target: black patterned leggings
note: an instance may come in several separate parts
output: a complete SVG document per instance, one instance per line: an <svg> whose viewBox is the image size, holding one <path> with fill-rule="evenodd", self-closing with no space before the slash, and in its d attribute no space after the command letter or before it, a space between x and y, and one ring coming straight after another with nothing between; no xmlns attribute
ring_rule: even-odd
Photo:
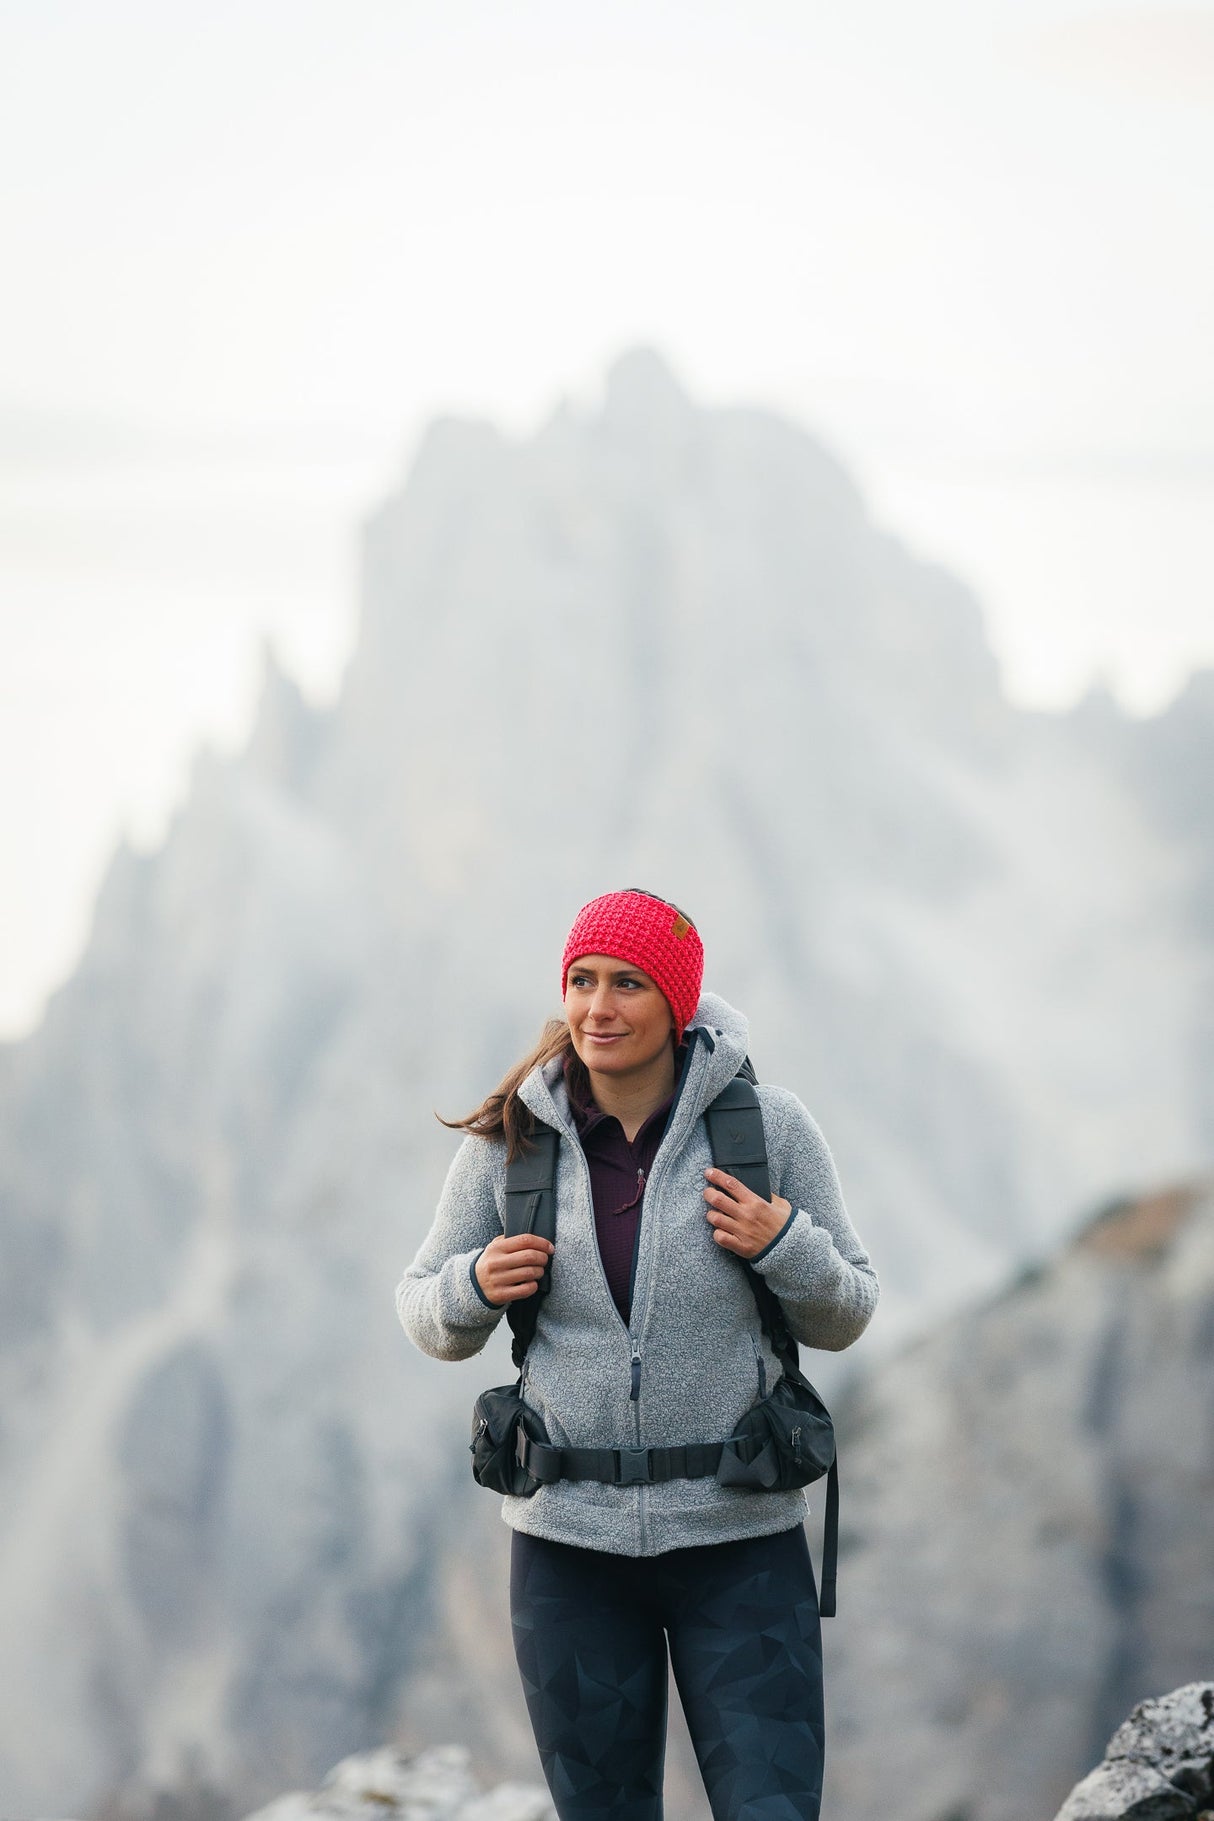
<svg viewBox="0 0 1214 1821"><path fill-rule="evenodd" d="M637 1558L571 1547L513 1532L510 1601L515 1649L539 1754L560 1821L612 1816L612 1821L661 1821L669 1653L676 1683L715 1821L817 1821L820 1809L824 1737L820 1630L816 1588L804 1531L800 1526L781 1533Z"/></svg>

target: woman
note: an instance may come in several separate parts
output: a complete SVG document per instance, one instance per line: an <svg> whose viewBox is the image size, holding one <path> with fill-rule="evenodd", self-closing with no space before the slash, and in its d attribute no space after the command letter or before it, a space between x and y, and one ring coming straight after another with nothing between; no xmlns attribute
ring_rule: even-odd
<svg viewBox="0 0 1214 1821"><path fill-rule="evenodd" d="M766 1201L713 1165L703 1113L747 1056L747 1022L721 999L701 992L703 953L697 930L675 905L634 889L598 897L577 915L561 963L565 1015L461 1128L468 1133L450 1169L432 1229L396 1291L400 1319L416 1346L443 1360L476 1354L512 1302L534 1296L543 1273L551 1272L523 1369L523 1393L557 1447L636 1450L720 1441L780 1374L741 1260L749 1260L778 1298L793 1336L807 1346L841 1350L863 1333L877 1301L877 1279L845 1211L831 1155L815 1122L792 1092L764 1085L757 1088L774 1192ZM805 1492L740 1489L707 1476L628 1485L565 1477L502 1504L512 1535L511 1602L515 1649L541 1760L561 1821L609 1812L623 1821L660 1821L668 1650L714 1818L816 1821L822 1788L823 1722L818 1600L804 1533ZM502 1232L506 1159L520 1152L537 1119L558 1131L556 1242Z"/></svg>

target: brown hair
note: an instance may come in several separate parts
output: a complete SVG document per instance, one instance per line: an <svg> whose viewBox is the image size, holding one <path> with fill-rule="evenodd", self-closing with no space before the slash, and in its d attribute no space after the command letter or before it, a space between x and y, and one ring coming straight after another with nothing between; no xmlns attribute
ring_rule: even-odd
<svg viewBox="0 0 1214 1821"><path fill-rule="evenodd" d="M584 1098L589 1095L589 1078L584 1065L574 1050L570 1028L566 1020L554 1018L547 1021L538 1041L528 1053L509 1070L499 1085L476 1110L461 1119L448 1121L436 1115L448 1129L459 1129L484 1138L506 1137L508 1163L533 1149L534 1116L519 1097L518 1091L524 1079L536 1067L561 1056L572 1075L574 1090Z"/></svg>

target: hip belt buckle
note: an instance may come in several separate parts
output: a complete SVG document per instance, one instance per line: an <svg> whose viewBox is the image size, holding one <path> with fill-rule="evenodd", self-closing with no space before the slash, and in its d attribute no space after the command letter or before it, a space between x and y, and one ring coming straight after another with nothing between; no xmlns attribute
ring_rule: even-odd
<svg viewBox="0 0 1214 1821"><path fill-rule="evenodd" d="M617 1483L621 1485L647 1484L651 1478L649 1453L649 1448L622 1448L617 1451L619 1464Z"/></svg>

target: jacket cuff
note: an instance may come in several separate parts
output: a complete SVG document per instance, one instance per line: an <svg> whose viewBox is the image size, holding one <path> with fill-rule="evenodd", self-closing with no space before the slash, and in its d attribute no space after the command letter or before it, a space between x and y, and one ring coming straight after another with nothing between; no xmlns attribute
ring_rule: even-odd
<svg viewBox="0 0 1214 1821"><path fill-rule="evenodd" d="M784 1224L773 1238L757 1253L752 1256L748 1262L752 1265L757 1265L768 1256L787 1234L799 1211L794 1205Z"/></svg>
<svg viewBox="0 0 1214 1821"><path fill-rule="evenodd" d="M839 1296L843 1280L852 1270L835 1250L830 1232L815 1223L810 1212L796 1209L799 1218L790 1219L772 1244L755 1260L770 1289L784 1302L796 1304L832 1304Z"/></svg>
<svg viewBox="0 0 1214 1821"><path fill-rule="evenodd" d="M448 1260L441 1275L441 1319L449 1326L455 1328L491 1328L505 1312L505 1306L489 1303L475 1278L474 1269L483 1247L473 1252L457 1255Z"/></svg>
<svg viewBox="0 0 1214 1821"><path fill-rule="evenodd" d="M473 1288L484 1307L492 1311L495 1316L502 1312L501 1306L492 1303L485 1294L476 1275L476 1267L480 1257L486 1248L482 1248L471 1259L469 1266L469 1275Z"/></svg>
<svg viewBox="0 0 1214 1821"><path fill-rule="evenodd" d="M831 1247L831 1235L825 1230L815 1225L811 1214L794 1206L792 1214L776 1237L750 1262L759 1269L770 1289L780 1298L800 1302L816 1294Z"/></svg>

